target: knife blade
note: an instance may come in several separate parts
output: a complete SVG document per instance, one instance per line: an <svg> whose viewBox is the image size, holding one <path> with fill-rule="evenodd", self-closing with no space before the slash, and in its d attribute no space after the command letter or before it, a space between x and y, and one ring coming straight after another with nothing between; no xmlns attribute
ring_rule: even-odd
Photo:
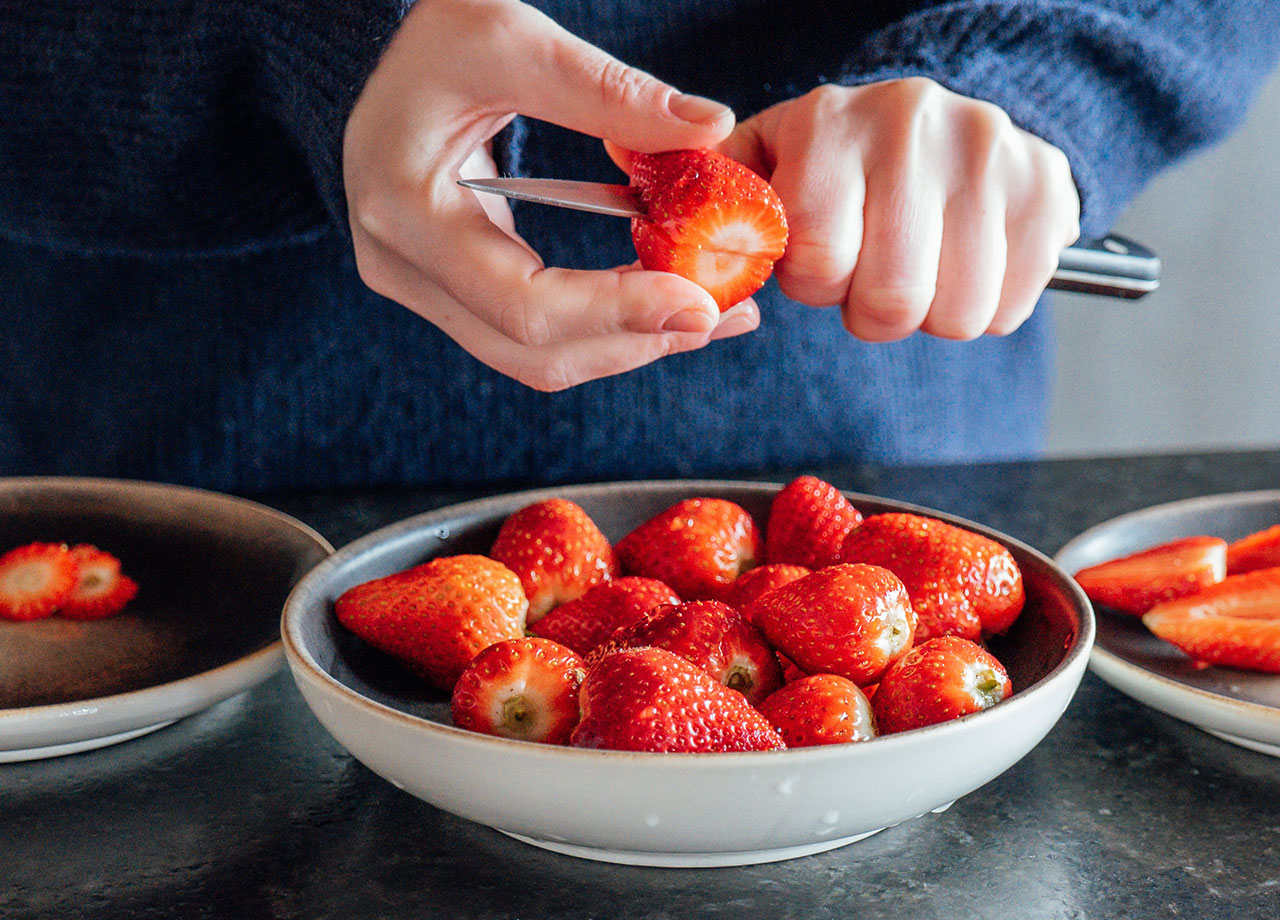
<svg viewBox="0 0 1280 920"><path fill-rule="evenodd" d="M1162 264L1156 254L1138 243L1117 235L1108 235L1099 239L1075 244L1062 252L1057 269L1047 286L1053 289L1127 299L1139 298L1158 289ZM473 191L501 195L512 199L614 216L633 218L646 216L635 188L624 185L568 180L514 177L483 179L459 179L458 184Z"/></svg>

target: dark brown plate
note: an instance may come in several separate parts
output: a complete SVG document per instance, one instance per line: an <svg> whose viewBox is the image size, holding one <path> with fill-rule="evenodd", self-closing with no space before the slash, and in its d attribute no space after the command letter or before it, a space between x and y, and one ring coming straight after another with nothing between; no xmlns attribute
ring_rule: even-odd
<svg viewBox="0 0 1280 920"><path fill-rule="evenodd" d="M190 488L138 482L65 478L15 478L0 480L0 553L31 541L91 543L121 558L123 570L141 585L138 595L122 614L100 621L78 622L56 617L25 623L0 621L0 761L71 752L124 739L193 713L264 679L280 668L279 615L292 585L333 550L317 533L281 513L249 501Z"/></svg>

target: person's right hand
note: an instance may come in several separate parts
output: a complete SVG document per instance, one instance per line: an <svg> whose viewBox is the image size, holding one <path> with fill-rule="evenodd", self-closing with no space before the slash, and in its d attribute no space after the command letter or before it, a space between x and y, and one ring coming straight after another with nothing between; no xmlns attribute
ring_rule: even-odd
<svg viewBox="0 0 1280 920"><path fill-rule="evenodd" d="M644 365L667 354L699 348L712 339L748 332L759 324L758 308L749 300L720 315L712 298L695 284L672 274L642 271L633 264L604 272L547 268L530 245L517 236L506 200L457 187L456 179L497 173L486 143L519 113L647 152L717 145L735 126L731 110L710 100L686 96L566 32L543 14L515 0L431 0L412 7L365 86L348 120L344 140L344 177L358 271L368 287L416 311L488 366L539 390L556 390Z"/></svg>

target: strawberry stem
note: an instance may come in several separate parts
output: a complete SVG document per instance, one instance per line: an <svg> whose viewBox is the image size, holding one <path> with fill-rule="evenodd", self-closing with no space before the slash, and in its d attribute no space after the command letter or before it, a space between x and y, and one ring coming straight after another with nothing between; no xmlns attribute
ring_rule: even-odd
<svg viewBox="0 0 1280 920"><path fill-rule="evenodd" d="M753 676L749 670L741 666L733 666L725 675L724 684L729 688L738 691L746 696L755 684Z"/></svg>
<svg viewBox="0 0 1280 920"><path fill-rule="evenodd" d="M523 736L529 734L534 727L535 713L525 697L517 695L510 698L503 703L503 723L505 727L515 734Z"/></svg>

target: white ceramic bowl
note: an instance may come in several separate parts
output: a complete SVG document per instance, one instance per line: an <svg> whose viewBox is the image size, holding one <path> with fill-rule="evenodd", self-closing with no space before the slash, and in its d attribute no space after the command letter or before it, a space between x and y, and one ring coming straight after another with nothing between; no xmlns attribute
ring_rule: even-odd
<svg viewBox="0 0 1280 920"><path fill-rule="evenodd" d="M306 702L339 743L390 783L440 808L551 850L605 861L658 866L740 865L785 859L835 848L897 823L940 809L999 775L1034 747L1059 718L1080 683L1095 628L1089 603L1077 586L1043 555L1003 535L944 514L860 495L849 496L865 514L895 509L929 513L998 539L1012 550L1025 576L1028 608L1010 633L991 644L1014 680L1015 695L989 710L948 723L860 743L768 753L664 754L584 750L504 740L451 727L447 699L342 630L333 614L333 601L347 588L438 555L487 551L503 519L519 507L555 495L579 502L612 540L683 497L720 496L743 504L763 526L776 484L688 481L589 485L504 495L422 514L371 534L340 550L305 577L286 602L282 627L287 660Z"/></svg>

